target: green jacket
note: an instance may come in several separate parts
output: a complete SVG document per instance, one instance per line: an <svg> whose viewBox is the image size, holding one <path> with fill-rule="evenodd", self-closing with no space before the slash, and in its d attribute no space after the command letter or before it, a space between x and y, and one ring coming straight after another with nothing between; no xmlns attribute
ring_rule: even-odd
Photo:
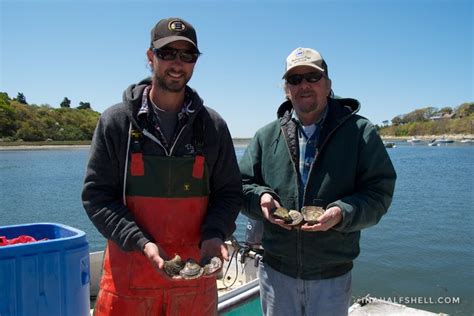
<svg viewBox="0 0 474 316"><path fill-rule="evenodd" d="M283 102L278 111L278 119L258 130L246 150L240 162L245 200L242 212L253 219L263 219L260 206L260 196L265 193L271 193L285 208L300 210L300 197L304 205L316 205L328 208L335 204L343 210L343 219L338 225L326 232L304 232L298 229L286 230L265 220L262 242L265 251L263 261L274 269L292 277L304 279L322 279L335 277L352 270L352 262L359 254L360 230L376 224L387 211L391 202L395 185L396 173L384 145L375 128L367 119L356 114L359 109L359 102L353 99L340 99L328 98L329 109L321 130L318 151L310 171L306 187L299 187L299 149L296 123L291 119L292 106L290 101Z"/></svg>

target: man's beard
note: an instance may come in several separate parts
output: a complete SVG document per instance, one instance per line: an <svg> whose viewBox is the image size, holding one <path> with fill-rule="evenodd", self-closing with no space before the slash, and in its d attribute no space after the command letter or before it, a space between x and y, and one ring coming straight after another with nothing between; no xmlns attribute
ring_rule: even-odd
<svg viewBox="0 0 474 316"><path fill-rule="evenodd" d="M158 87L166 91L171 92L178 93L182 91L185 87L187 83L190 80L187 77L184 83L174 81L170 80L168 82L158 75L156 74L154 75Z"/></svg>

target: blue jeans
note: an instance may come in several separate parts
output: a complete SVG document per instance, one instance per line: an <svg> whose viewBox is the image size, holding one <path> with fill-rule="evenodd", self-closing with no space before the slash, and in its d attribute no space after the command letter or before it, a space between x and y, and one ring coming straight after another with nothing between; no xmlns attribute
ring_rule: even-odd
<svg viewBox="0 0 474 316"><path fill-rule="evenodd" d="M259 271L261 303L263 314L267 316L276 316L280 315L285 316L304 316L337 316L348 315L348 311L351 295L351 272L335 278L318 280L308 280L296 279L283 274L260 262Z"/></svg>

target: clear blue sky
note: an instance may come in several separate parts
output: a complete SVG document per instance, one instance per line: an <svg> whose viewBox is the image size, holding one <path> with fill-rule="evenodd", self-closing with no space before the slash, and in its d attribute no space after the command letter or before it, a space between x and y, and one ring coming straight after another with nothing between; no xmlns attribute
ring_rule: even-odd
<svg viewBox="0 0 474 316"><path fill-rule="evenodd" d="M337 95L356 98L363 104L360 113L377 124L418 108L429 106L437 107L454 106L473 100L473 1L430 1L426 0L398 1L105 1L42 1L0 0L1 37L0 64L0 90L14 97L22 91L30 104L47 104L57 108L64 97L69 97L74 108L81 101L90 102L94 110L101 112L109 106L120 101L123 90L130 84L149 76L145 54L148 47L151 27L162 17L179 16L193 24L197 31L200 50L204 53L197 64L190 85L197 90L207 105L217 110L227 122L233 137L251 137L257 129L276 118L276 108L284 99L281 78L286 57L294 48L301 46L317 49L327 61L334 91Z"/></svg>

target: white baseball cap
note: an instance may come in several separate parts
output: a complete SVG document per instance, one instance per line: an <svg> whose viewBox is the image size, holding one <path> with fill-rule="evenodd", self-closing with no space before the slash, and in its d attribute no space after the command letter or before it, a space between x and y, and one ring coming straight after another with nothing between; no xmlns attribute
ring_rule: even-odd
<svg viewBox="0 0 474 316"><path fill-rule="evenodd" d="M327 72L327 66L324 60L319 52L310 48L306 48L298 47L290 53L286 60L286 67L285 72L282 78L285 78L289 71L294 68L300 66L307 66L312 67L328 75Z"/></svg>

